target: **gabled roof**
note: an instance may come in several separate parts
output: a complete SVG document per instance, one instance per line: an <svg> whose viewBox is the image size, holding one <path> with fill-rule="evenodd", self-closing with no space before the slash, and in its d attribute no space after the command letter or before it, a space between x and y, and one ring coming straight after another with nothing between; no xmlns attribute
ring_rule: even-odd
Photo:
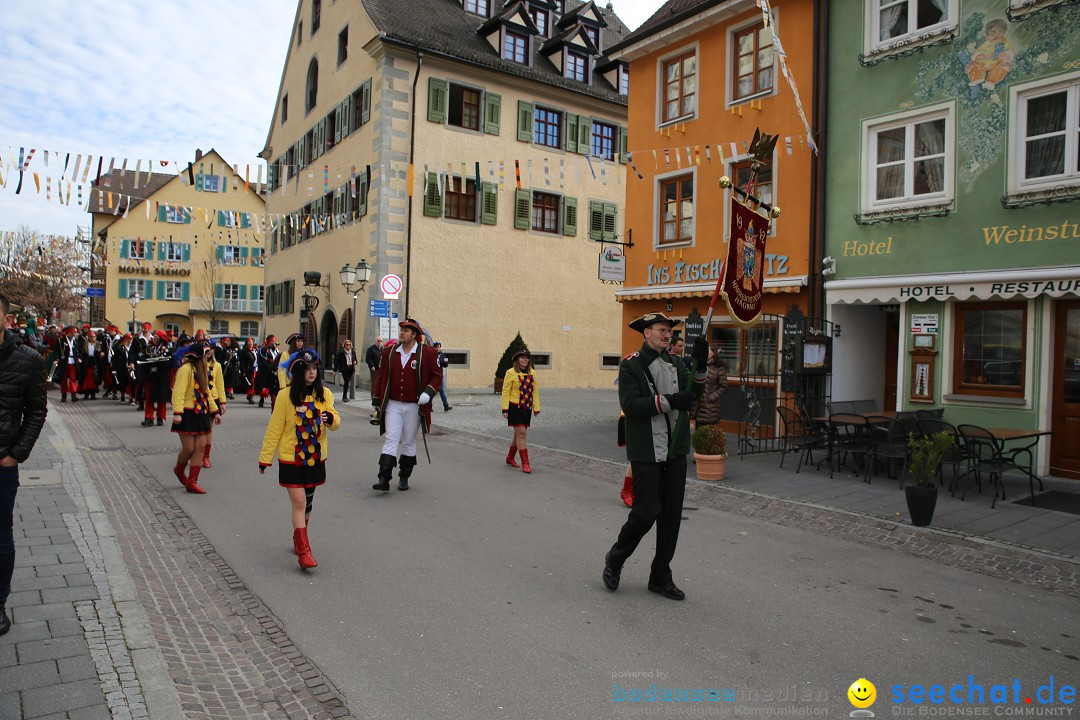
<svg viewBox="0 0 1080 720"><path fill-rule="evenodd" d="M502 11L488 20L479 28L478 32L485 37L489 35L502 25L513 26L524 26L525 30L535 36L539 31L528 12L524 0L517 0L508 3Z"/></svg>
<svg viewBox="0 0 1080 720"><path fill-rule="evenodd" d="M731 0L669 0L655 12L655 13L633 32L606 46L608 52L619 50L691 17L697 13Z"/></svg>
<svg viewBox="0 0 1080 720"><path fill-rule="evenodd" d="M558 20L557 27L563 28L579 21L605 28L607 24L602 13L592 0L589 0L569 10ZM586 16L585 13L591 9L597 18Z"/></svg>
<svg viewBox="0 0 1080 720"><path fill-rule="evenodd" d="M580 24L576 24L559 34L554 36L545 42L540 49L541 54L548 55L565 45L571 47L587 51L592 54L598 54L598 50ZM584 42L584 46L578 46L570 41L575 36L580 37Z"/></svg>
<svg viewBox="0 0 1080 720"><path fill-rule="evenodd" d="M459 0L360 0L380 33L383 42L421 49L427 53L436 54L534 81L584 94L623 106L628 101L597 72L592 75L588 84L566 78L539 50L539 43L533 41L531 64L526 66L503 59L478 30L488 21L484 18L465 12ZM597 8L598 14L604 17L606 25L602 30L602 45L607 47L623 39L630 32L614 13L604 8ZM568 12L582 5L578 0L566 0Z"/></svg>

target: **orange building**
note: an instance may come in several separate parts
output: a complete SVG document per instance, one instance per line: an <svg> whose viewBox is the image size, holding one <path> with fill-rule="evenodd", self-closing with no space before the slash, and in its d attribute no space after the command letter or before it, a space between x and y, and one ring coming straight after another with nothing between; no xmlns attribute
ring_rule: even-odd
<svg viewBox="0 0 1080 720"><path fill-rule="evenodd" d="M764 259L765 290L763 322L751 328L739 328L721 301L708 331L709 342L723 355L729 370L729 389L738 384L740 374L778 378L783 315L796 305L804 316L809 313L812 157L790 88L781 73L770 30L763 27L762 14L752 1L670 0L643 25L608 51L613 59L629 62L629 148L634 165L627 175L626 234L634 246L625 248L625 281L616 294L623 307L623 353L633 351L641 345L641 336L625 327L634 317L659 309L683 320L705 316L727 251L730 191L721 188L718 181L725 175L744 188L750 168L747 149L756 129L780 136L770 163L758 173L757 196L782 208L782 216L773 222ZM773 8L776 24L809 117L814 53L813 33L814 9L812 0L777 1ZM753 380L761 385L761 407L777 404L768 400L770 380ZM741 412L734 401L726 416L734 422ZM772 424L766 411L761 421Z"/></svg>

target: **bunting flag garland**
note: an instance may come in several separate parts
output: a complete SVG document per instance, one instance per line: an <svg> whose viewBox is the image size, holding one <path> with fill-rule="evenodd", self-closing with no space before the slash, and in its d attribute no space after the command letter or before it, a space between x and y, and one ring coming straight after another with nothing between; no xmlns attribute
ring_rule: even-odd
<svg viewBox="0 0 1080 720"><path fill-rule="evenodd" d="M645 179L644 177L638 169L635 164L633 158L633 153L627 153L627 159L628 163L633 170L639 180Z"/></svg>
<svg viewBox="0 0 1080 720"><path fill-rule="evenodd" d="M788 66L787 56L775 27L775 21L772 15L772 11L767 0L754 0L762 12L764 27L770 30L776 56L779 62L781 73L787 81L792 92L798 114L806 131L807 141L814 153L818 155L818 149L812 137L811 128L806 116L794 78Z"/></svg>

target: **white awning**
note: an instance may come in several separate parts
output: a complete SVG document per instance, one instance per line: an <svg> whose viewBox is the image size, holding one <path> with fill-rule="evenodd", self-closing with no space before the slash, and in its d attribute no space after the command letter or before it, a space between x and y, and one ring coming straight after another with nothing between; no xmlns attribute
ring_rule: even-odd
<svg viewBox="0 0 1080 720"><path fill-rule="evenodd" d="M616 300L622 302L629 300L658 299L693 297L711 297L717 284L711 281L706 283L678 284L660 285L633 287L625 287L615 292ZM767 294L786 293L798 293L807 285L808 275L792 276L766 277L763 284L763 292Z"/></svg>
<svg viewBox="0 0 1080 720"><path fill-rule="evenodd" d="M888 303L931 300L967 300L971 299L1057 297L1080 297L1080 266L966 272L862 278L828 281L824 284L827 304Z"/></svg>

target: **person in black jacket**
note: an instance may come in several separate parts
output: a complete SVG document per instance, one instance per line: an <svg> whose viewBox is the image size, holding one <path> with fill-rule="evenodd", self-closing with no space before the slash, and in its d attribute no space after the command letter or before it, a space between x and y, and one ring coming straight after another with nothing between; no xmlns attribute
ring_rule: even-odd
<svg viewBox="0 0 1080 720"><path fill-rule="evenodd" d="M13 517L16 495L19 484L19 464L29 457L44 424L47 412L45 368L41 355L22 344L18 334L10 330L15 324L12 308L6 297L0 294L0 312L4 319L3 341L0 345L0 635L6 634L11 624L6 612L6 602L10 593L15 559L15 548L13 534Z"/></svg>
<svg viewBox="0 0 1080 720"><path fill-rule="evenodd" d="M376 337L374 343L368 347L365 353L365 361L369 369L372 398L372 405L376 405L375 386L375 381L377 372L381 361L383 340L382 337Z"/></svg>
<svg viewBox="0 0 1080 720"><path fill-rule="evenodd" d="M342 402L346 404L349 400L350 395L355 399L353 380L357 363L357 358L351 340L346 339L343 343L336 356L335 361L335 368L338 373L341 374L343 391Z"/></svg>

